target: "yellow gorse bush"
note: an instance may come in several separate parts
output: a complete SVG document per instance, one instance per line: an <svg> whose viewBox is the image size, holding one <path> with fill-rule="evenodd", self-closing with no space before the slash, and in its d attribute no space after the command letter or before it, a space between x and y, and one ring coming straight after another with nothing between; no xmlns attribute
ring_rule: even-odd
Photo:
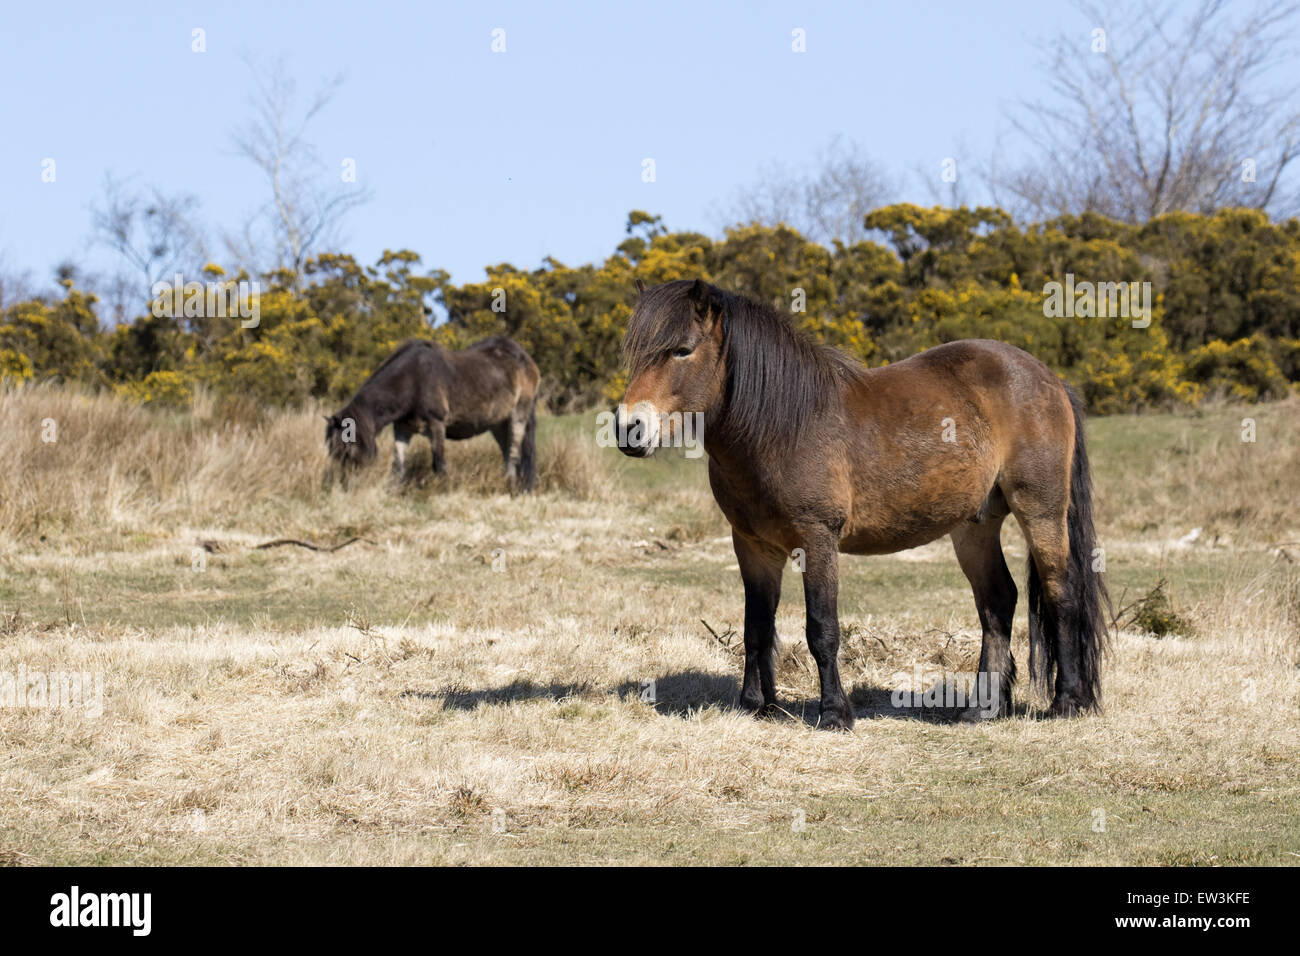
<svg viewBox="0 0 1300 956"><path fill-rule="evenodd" d="M115 390L118 394L146 405L158 407L187 408L192 404L194 395L194 383L182 373L174 371L157 371L148 374L143 380L123 383L116 386Z"/></svg>
<svg viewBox="0 0 1300 956"><path fill-rule="evenodd" d="M64 283L63 296L13 303L0 313L0 379L6 382L56 380L111 388L147 405L179 405L191 399L195 386L262 407L297 406L312 400L341 403L403 339L425 336L457 349L490 335L510 335L528 349L544 374L544 399L555 410L578 409L619 399L625 386L619 345L636 300L634 278L654 283L697 276L785 311L797 328L874 366L959 338L992 337L1028 350L1076 385L1096 413L1192 404L1214 395L1249 401L1282 397L1300 382L1300 220L1272 223L1255 210L1224 210L1211 216L1176 213L1133 227L1090 214L1019 226L1003 210L898 205L874 211L865 220L878 240L822 247L787 226L737 225L720 238L667 230L658 217L636 210L628 218L628 236L603 263L571 266L549 257L537 269L490 265L483 281L454 284L443 270L421 271L417 253L387 250L373 267L336 253L310 260L302 280L280 273L262 277L255 324L235 316L155 316L142 297L142 316L113 329L101 328L93 296ZM1138 323L1131 314L1111 314L1119 284L1151 307ZM209 263L204 278L227 288L250 278ZM1049 289L1069 284L1073 295L1063 313L1049 307Z"/></svg>

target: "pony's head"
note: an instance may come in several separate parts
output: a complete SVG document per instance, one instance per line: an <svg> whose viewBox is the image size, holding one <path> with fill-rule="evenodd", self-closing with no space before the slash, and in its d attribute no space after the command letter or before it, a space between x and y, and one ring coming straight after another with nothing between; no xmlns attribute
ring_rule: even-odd
<svg viewBox="0 0 1300 956"><path fill-rule="evenodd" d="M620 449L630 456L645 457L672 441L688 415L698 412L717 443L749 448L788 449L798 443L810 423L836 403L843 380L863 374L862 366L846 356L812 341L778 311L696 279L673 281L648 289L638 281L639 299L629 322L623 346L630 380L617 420Z"/></svg>
<svg viewBox="0 0 1300 956"><path fill-rule="evenodd" d="M372 420L369 415L350 406L333 415L326 416L325 442L331 460L339 466L344 475L357 470L373 461L376 456L376 444Z"/></svg>
<svg viewBox="0 0 1300 956"><path fill-rule="evenodd" d="M685 415L699 412L707 416L722 402L725 379L723 324L725 293L699 279L673 281L647 289L638 279L639 298L622 345L629 375L628 388L618 410L619 448L634 458L650 456L656 447L670 444Z"/></svg>

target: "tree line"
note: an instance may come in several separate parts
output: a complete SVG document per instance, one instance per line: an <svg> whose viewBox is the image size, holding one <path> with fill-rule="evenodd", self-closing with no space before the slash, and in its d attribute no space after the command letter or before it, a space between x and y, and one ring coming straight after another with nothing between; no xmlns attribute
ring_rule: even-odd
<svg viewBox="0 0 1300 956"><path fill-rule="evenodd" d="M626 239L602 262L571 266L550 258L534 269L492 265L483 281L455 284L444 270L425 269L414 251L388 251L372 266L343 254L324 253L259 278L255 320L172 307L169 300L144 304L132 322L102 324L96 297L66 276L60 293L13 301L0 310L0 377L7 383L50 380L110 389L151 405L185 405L199 387L224 398L265 407L340 401L352 393L389 352L408 337L426 337L458 349L491 334L509 334L531 352L543 373L545 401L556 411L580 410L617 399L624 387L619 343L635 302L634 278L653 283L698 276L786 311L799 329L874 366L897 361L920 350L961 337L994 337L1034 353L1080 390L1093 412L1106 413L1196 404L1214 395L1249 401L1284 397L1300 383L1300 219L1274 223L1259 209L1224 209L1209 215L1175 211L1135 225L1088 212L1021 226L999 208L896 205L879 208L863 218L865 239L851 243L815 243L788 226L737 225L720 238L667 228L659 217L637 210L628 215ZM1116 313L1116 286L1149 293L1148 314ZM202 279L228 289L251 277L208 264Z"/></svg>

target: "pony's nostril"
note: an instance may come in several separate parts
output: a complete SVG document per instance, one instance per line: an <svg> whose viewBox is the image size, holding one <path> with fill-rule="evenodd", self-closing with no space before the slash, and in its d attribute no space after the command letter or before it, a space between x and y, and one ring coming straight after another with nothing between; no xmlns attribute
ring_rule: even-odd
<svg viewBox="0 0 1300 956"><path fill-rule="evenodd" d="M639 431L637 423L638 419L636 413L626 414L621 412L616 414L615 424L617 441L620 448L632 447L637 444L637 435Z"/></svg>
<svg viewBox="0 0 1300 956"><path fill-rule="evenodd" d="M639 414L635 414L629 419L628 436L628 443L636 447L643 447L647 442L647 425L645 417Z"/></svg>

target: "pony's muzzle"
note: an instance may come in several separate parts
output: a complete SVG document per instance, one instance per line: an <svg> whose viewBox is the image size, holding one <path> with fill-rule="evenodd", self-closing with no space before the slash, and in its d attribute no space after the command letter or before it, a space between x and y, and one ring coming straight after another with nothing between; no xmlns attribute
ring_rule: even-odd
<svg viewBox="0 0 1300 956"><path fill-rule="evenodd" d="M660 432L659 416L654 406L648 402L637 402L630 410L624 405L620 405L616 414L618 447L626 456L643 458L651 455L659 444Z"/></svg>

